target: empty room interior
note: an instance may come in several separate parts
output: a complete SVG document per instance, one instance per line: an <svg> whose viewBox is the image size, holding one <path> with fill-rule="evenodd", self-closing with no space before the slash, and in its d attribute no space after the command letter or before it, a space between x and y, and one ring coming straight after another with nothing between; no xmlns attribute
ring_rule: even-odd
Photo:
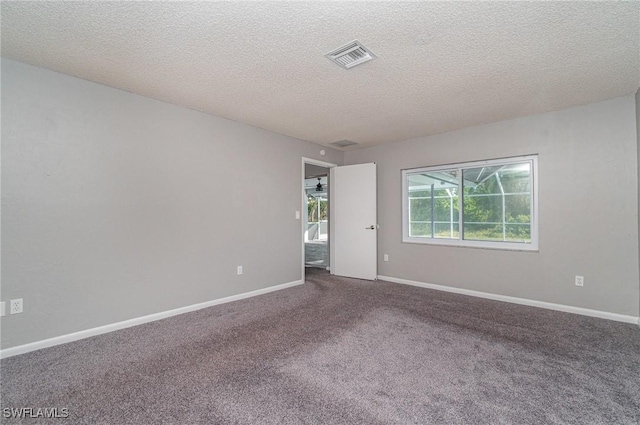
<svg viewBox="0 0 640 425"><path fill-rule="evenodd" d="M438 2L97 2L1 1L1 214L0 423L166 424L640 424L640 184L640 2Z"/></svg>

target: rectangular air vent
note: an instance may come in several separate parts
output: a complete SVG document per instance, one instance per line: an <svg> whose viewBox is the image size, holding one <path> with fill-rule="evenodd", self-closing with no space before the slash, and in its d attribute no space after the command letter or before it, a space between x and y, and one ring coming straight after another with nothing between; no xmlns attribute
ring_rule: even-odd
<svg viewBox="0 0 640 425"><path fill-rule="evenodd" d="M348 140L340 140L340 141L329 143L332 145L340 147L345 147L355 145L358 143Z"/></svg>
<svg viewBox="0 0 640 425"><path fill-rule="evenodd" d="M377 56L357 40L355 40L330 52L325 55L329 59L345 69L349 69L353 67L376 58Z"/></svg>

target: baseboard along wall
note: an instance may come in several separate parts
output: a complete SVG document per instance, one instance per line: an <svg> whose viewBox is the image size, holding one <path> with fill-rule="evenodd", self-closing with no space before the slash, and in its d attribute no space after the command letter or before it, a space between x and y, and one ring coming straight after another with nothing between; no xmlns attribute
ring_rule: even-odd
<svg viewBox="0 0 640 425"><path fill-rule="evenodd" d="M84 330L6 349L0 350L0 358L6 358L53 346L62 344L150 322L194 311L213 306L264 294L303 284L303 280L291 282L231 296L191 305L94 328ZM640 325L640 318L638 317L546 302L482 292L478 291L432 284L387 276L377 275L379 280L471 296L499 301L524 305L571 313Z"/></svg>
<svg viewBox="0 0 640 425"><path fill-rule="evenodd" d="M6 358L53 346L62 344L134 326L190 312L217 305L252 297L296 286L304 283L303 279L261 289L204 302L148 315L106 325L59 336L35 342L0 350L0 358Z"/></svg>
<svg viewBox="0 0 640 425"><path fill-rule="evenodd" d="M377 275L378 280L380 280L431 289L448 292L511 303L542 308L599 318L640 325L640 317L607 312L578 307L533 300L489 293L467 289L451 287L398 278L387 276Z"/></svg>

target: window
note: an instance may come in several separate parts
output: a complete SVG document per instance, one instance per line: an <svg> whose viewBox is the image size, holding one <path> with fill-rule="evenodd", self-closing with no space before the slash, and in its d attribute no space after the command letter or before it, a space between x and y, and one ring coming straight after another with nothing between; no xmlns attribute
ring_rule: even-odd
<svg viewBox="0 0 640 425"><path fill-rule="evenodd" d="M307 213L307 230L305 233L305 241L320 240L327 240L328 236L328 202L326 198L327 193L322 193L308 192L307 199L307 204L308 208Z"/></svg>
<svg viewBox="0 0 640 425"><path fill-rule="evenodd" d="M403 242L523 250L537 250L537 155L406 170L402 170L403 188Z"/></svg>

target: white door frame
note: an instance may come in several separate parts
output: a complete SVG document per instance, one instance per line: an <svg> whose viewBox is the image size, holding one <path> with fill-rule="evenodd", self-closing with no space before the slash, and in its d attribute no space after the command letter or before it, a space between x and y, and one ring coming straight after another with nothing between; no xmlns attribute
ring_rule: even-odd
<svg viewBox="0 0 640 425"><path fill-rule="evenodd" d="M301 191L302 196L301 201L301 215L300 219L301 223L300 227L301 229L301 250L302 254L301 263L301 280L305 282L305 243L304 238L305 230L304 225L305 221L302 214L306 214L305 205L305 199L306 195L305 186L305 165L308 164L315 165L327 168L332 168L337 166L337 164L317 160L310 158L302 157ZM331 212L331 201L329 201L329 249L331 253L331 245L333 238L331 231L332 228L331 223L333 214ZM331 268L331 257L329 260L329 268ZM328 188L331 194L331 182L329 182L330 187Z"/></svg>

